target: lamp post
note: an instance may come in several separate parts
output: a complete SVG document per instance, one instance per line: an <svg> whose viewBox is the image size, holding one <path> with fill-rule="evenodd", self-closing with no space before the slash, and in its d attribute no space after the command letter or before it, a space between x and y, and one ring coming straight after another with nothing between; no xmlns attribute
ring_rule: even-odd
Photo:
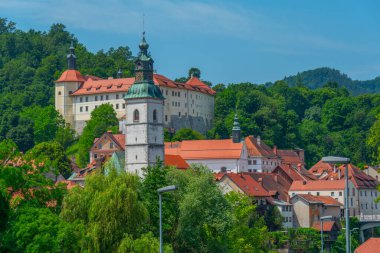
<svg viewBox="0 0 380 253"><path fill-rule="evenodd" d="M334 218L331 216L322 216L321 218L320 216L321 226L321 252L323 253L324 251L324 247L323 232L323 221L327 220L331 220Z"/></svg>
<svg viewBox="0 0 380 253"><path fill-rule="evenodd" d="M159 241L160 239L159 246L159 253L161 253L163 252L162 231L162 194L166 192L173 191L178 189L177 186L173 185L169 186L168 186L161 188L160 187L157 191L159 195L159 237L160 235Z"/></svg>
<svg viewBox="0 0 380 253"><path fill-rule="evenodd" d="M349 253L351 252L350 248L349 223L349 209L348 194L349 190L348 185L348 164L351 160L349 158L341 157L327 156L329 157L324 157L322 158L322 162L332 164L344 164L345 166L345 209L346 229L346 252Z"/></svg>

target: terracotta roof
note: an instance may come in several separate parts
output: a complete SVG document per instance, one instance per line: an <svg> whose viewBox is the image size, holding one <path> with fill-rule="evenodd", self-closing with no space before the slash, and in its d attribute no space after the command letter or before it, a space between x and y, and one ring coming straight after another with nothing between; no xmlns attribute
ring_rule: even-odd
<svg viewBox="0 0 380 253"><path fill-rule="evenodd" d="M65 70L60 77L56 82L56 83L63 82L84 82L86 81L84 77L83 77L79 71L75 70Z"/></svg>
<svg viewBox="0 0 380 253"><path fill-rule="evenodd" d="M88 94L109 93L122 92L126 93L133 84L135 80L135 77L126 78L104 79L97 77L92 76L88 76L88 78L81 87L71 95L84 95ZM214 95L216 92L206 85L201 87L190 83L181 83L175 82L164 76L158 74L154 74L154 81L155 85L167 87L183 89L196 91L207 94Z"/></svg>
<svg viewBox="0 0 380 253"><path fill-rule="evenodd" d="M322 203L325 205L340 206L344 205L330 196L317 196L309 194L298 194L294 196L299 196L305 200L310 203Z"/></svg>
<svg viewBox="0 0 380 253"><path fill-rule="evenodd" d="M174 166L178 168L179 169L188 169L190 167L188 163L179 155L175 155L165 154L165 165L168 166Z"/></svg>
<svg viewBox="0 0 380 253"><path fill-rule="evenodd" d="M283 201L289 202L289 198L288 191L290 187L291 184L280 175L279 175L272 173L251 173L250 176L256 180L258 182L261 177L262 182L262 186L268 191L273 193L274 194L278 193L278 199L282 200Z"/></svg>
<svg viewBox="0 0 380 253"><path fill-rule="evenodd" d="M170 154L177 154L181 155L183 159L187 160L208 159L240 159L244 143L235 143L230 139L225 139L223 140L185 140L181 142L171 143L165 143L165 153Z"/></svg>
<svg viewBox="0 0 380 253"><path fill-rule="evenodd" d="M324 171L325 172L329 172L333 171L333 165L332 165L328 163L324 163L321 159L320 161L311 167L309 171L316 175L322 175Z"/></svg>
<svg viewBox="0 0 380 253"><path fill-rule="evenodd" d="M248 136L250 137L246 137L245 140L247 146L248 152L250 156L255 156L274 157L272 158L276 157L276 155L269 146L267 146L262 140L258 141L258 139L253 136Z"/></svg>
<svg viewBox="0 0 380 253"><path fill-rule="evenodd" d="M354 252L357 253L378 253L380 248L380 238L376 238L372 237L373 238L370 238L358 247Z"/></svg>
<svg viewBox="0 0 380 253"><path fill-rule="evenodd" d="M267 190L266 190L257 182L247 173L225 173L222 178L221 180L225 177L227 177L233 181L243 192L249 196L254 197L269 197L271 196Z"/></svg>
<svg viewBox="0 0 380 253"><path fill-rule="evenodd" d="M211 94L215 94L216 92L209 87L209 86L202 82L199 78L195 77L192 77L185 83L193 87L195 87L199 89L204 90Z"/></svg>
<svg viewBox="0 0 380 253"><path fill-rule="evenodd" d="M125 134L112 134L112 135L117 142L119 146L120 145L124 150L125 144Z"/></svg>
<svg viewBox="0 0 380 253"><path fill-rule="evenodd" d="M276 167L273 171L273 173L275 173L283 175L285 174L288 178L290 183L294 181L298 181L303 180L307 181L312 180L316 180L318 179L301 165L296 167L289 164L283 164L281 165Z"/></svg>
<svg viewBox="0 0 380 253"><path fill-rule="evenodd" d="M302 164L304 163L296 152L292 150L277 150L277 155L281 157L282 163L291 164Z"/></svg>
<svg viewBox="0 0 380 253"><path fill-rule="evenodd" d="M334 230L338 230L339 229L337 225L336 226L336 221L324 221L323 224L323 231L326 232L330 232ZM312 227L319 231L321 230L321 222L318 221L314 223Z"/></svg>
<svg viewBox="0 0 380 253"><path fill-rule="evenodd" d="M294 181L291 186L289 190L290 191L314 191L335 190L344 190L345 186L345 180L320 180L316 181Z"/></svg>

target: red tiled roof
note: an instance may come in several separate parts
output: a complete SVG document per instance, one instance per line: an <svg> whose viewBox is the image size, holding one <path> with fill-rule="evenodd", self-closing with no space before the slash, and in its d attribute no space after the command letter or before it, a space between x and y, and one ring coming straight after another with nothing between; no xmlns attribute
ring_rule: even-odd
<svg viewBox="0 0 380 253"><path fill-rule="evenodd" d="M291 184L280 175L279 175L272 173L251 173L250 176L256 180L258 182L261 177L263 187L268 191L273 192L273 194L279 193L278 194L278 199L283 200L281 201L289 202L289 198L288 191L290 187Z"/></svg>
<svg viewBox="0 0 380 253"><path fill-rule="evenodd" d="M271 196L268 191L267 191L257 182L247 173L225 173L221 180L225 177L227 177L233 181L243 192L249 196L254 197L269 197Z"/></svg>
<svg viewBox="0 0 380 253"><path fill-rule="evenodd" d="M112 135L117 142L119 146L120 145L124 150L125 144L125 134L112 134Z"/></svg>
<svg viewBox="0 0 380 253"><path fill-rule="evenodd" d="M293 182L289 190L290 191L311 191L338 190L344 190L345 186L345 180L319 180L315 181L293 181Z"/></svg>
<svg viewBox="0 0 380 253"><path fill-rule="evenodd" d="M96 77L88 76L88 79L84 83L78 90L73 93L73 95L83 95L87 94L108 93L123 92L127 92L134 82L136 78L132 77L128 78L107 79L103 79ZM203 87L191 84L192 83L181 83L175 82L164 76L158 74L154 74L154 81L155 85L174 88L184 89L196 91L207 94L214 95L216 92L206 85Z"/></svg>
<svg viewBox="0 0 380 253"><path fill-rule="evenodd" d="M326 232L330 232L334 230L338 230L338 228L336 224L336 221L324 221L323 224L323 231ZM317 230L320 231L321 229L321 222L318 221L314 223L312 227Z"/></svg>
<svg viewBox="0 0 380 253"><path fill-rule="evenodd" d="M310 203L322 203L326 205L341 206L343 205L340 202L329 196L317 196L309 194L296 194L299 196Z"/></svg>
<svg viewBox="0 0 380 253"><path fill-rule="evenodd" d="M83 77L79 71L75 70L65 70L60 77L56 82L56 83L63 82L84 82L86 81L84 77Z"/></svg>
<svg viewBox="0 0 380 253"><path fill-rule="evenodd" d="M192 77L185 83L193 87L195 87L199 89L207 91L207 93L213 94L217 93L209 87L209 86L202 82L199 78L195 77Z"/></svg>
<svg viewBox="0 0 380 253"><path fill-rule="evenodd" d="M372 238L374 237L370 238L365 242L358 247L354 252L357 253L378 253L380 250L380 238Z"/></svg>
<svg viewBox="0 0 380 253"><path fill-rule="evenodd" d="M332 165L328 163L324 163L321 159L320 161L311 167L309 171L316 175L321 175L324 171L329 172L333 171L333 165Z"/></svg>
<svg viewBox="0 0 380 253"><path fill-rule="evenodd" d="M170 154L177 154L181 155L183 159L187 160L208 159L240 159L243 146L243 143L235 143L230 139L225 139L223 140L185 140L181 142L171 143L169 142L165 143L165 153Z"/></svg>
<svg viewBox="0 0 380 253"><path fill-rule="evenodd" d="M174 166L178 168L179 169L188 169L190 167L188 163L179 155L175 155L165 154L165 165L168 166Z"/></svg>
<svg viewBox="0 0 380 253"><path fill-rule="evenodd" d="M258 139L253 136L248 136L250 137L246 137L245 140L247 146L248 152L250 156L257 156L272 157L276 157L276 155L269 146L268 146L262 141L260 140L258 143Z"/></svg>
<svg viewBox="0 0 380 253"><path fill-rule="evenodd" d="M276 167L273 171L274 173L281 174L286 174L288 178L289 178L291 182L296 181L303 180L307 181L312 180L317 180L317 178L302 166L297 166L297 168L295 168L292 166L288 164L283 164L281 165Z"/></svg>
<svg viewBox="0 0 380 253"><path fill-rule="evenodd" d="M277 150L277 155L281 157L282 163L291 164L301 164L305 163L300 159L299 155L294 151L292 150Z"/></svg>

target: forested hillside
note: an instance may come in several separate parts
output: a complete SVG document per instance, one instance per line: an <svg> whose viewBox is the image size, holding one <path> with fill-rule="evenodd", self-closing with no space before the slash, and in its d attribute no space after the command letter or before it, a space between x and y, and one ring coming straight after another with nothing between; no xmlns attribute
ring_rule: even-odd
<svg viewBox="0 0 380 253"><path fill-rule="evenodd" d="M290 86L304 85L312 89L321 88L325 84L329 82L333 82L337 83L339 87L346 87L352 95L356 95L368 93L375 93L380 92L380 76L375 78L376 79L361 81L353 80L345 74L338 70L325 67L323 68L319 68L312 70L305 71L292 76L286 77L283 80Z"/></svg>
<svg viewBox="0 0 380 253"><path fill-rule="evenodd" d="M226 138L230 136L234 113L236 107L244 136L249 135L260 135L265 142L270 145L276 145L281 148L305 148L307 164L310 166L319 160L322 156L331 155L338 155L350 157L356 164L372 162L371 156L380 144L378 140L370 147L366 144L367 139L375 138L376 130L369 137L369 129L373 126L380 111L380 94L354 96L350 95L346 88L340 88L334 83L327 84L322 88L312 90L303 86L290 87L283 81L279 81L268 88L262 85L256 85L248 83L232 84L227 87L219 84L213 88L218 91L215 103L215 128L208 133L210 138ZM380 124L376 123L377 129L380 129Z"/></svg>
<svg viewBox="0 0 380 253"><path fill-rule="evenodd" d="M89 74L104 77L115 76L119 68L123 71L124 76L131 76L133 70L132 53L126 45L116 49L111 48L107 51L101 50L95 54L88 51L84 45L80 44L74 36L65 30L65 26L61 24L53 24L48 32L30 30L26 32L16 29L15 23L0 17L0 141L6 138L12 138L23 152L41 142L54 139L59 130L56 123L60 122L63 128L62 120L54 112L54 82L67 67L66 57L71 41L73 41L76 49L78 67L82 74ZM54 125L53 129L42 140L39 135L45 134L44 130L50 129ZM41 116L35 119L33 113L37 112Z"/></svg>

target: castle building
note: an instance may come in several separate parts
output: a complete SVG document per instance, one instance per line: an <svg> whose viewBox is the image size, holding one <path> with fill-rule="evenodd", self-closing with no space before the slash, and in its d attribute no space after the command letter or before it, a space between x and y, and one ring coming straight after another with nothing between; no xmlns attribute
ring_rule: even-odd
<svg viewBox="0 0 380 253"><path fill-rule="evenodd" d="M117 74L117 78L112 78L104 79L99 77L87 75L82 75L76 68L76 59L74 47L70 45L70 52L67 56L68 68L55 83L55 107L61 114L67 123L68 123L80 134L90 117L92 111L101 104L108 103L112 105L120 121L120 130L125 133L126 115L126 104L124 98L130 88L135 82L135 77L123 78L120 70ZM165 99L163 111L163 121L164 127L174 129L175 131L185 127L204 133L212 127L214 115L214 100L215 92L198 78L193 76L185 83L176 82L160 74L153 73L152 81L160 90Z"/></svg>

